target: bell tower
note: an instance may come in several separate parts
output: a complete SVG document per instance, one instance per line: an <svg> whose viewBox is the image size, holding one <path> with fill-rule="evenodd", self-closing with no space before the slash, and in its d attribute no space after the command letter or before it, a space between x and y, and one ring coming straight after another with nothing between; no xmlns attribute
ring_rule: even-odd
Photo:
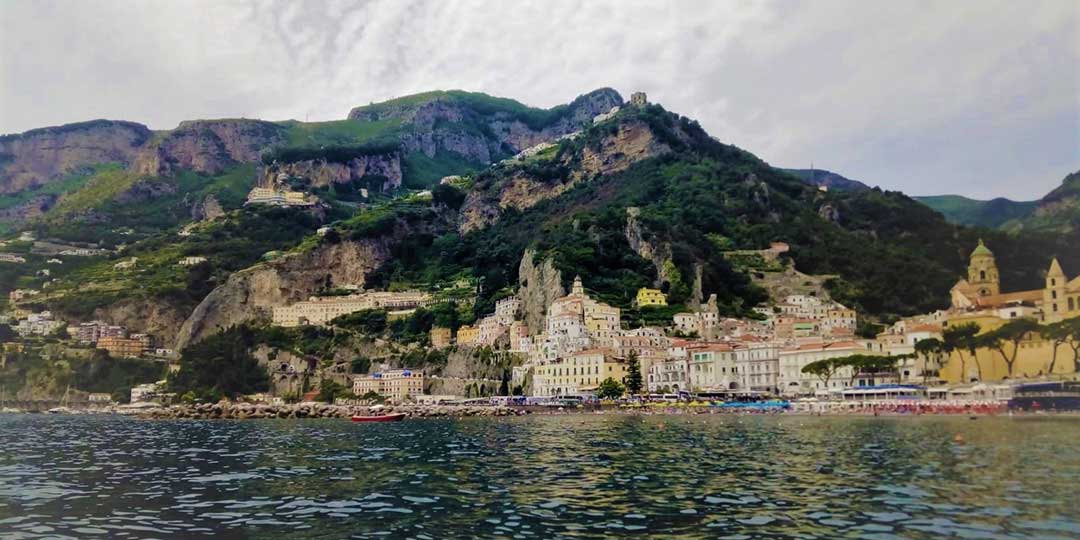
<svg viewBox="0 0 1080 540"><path fill-rule="evenodd" d="M971 252L968 270L968 281L979 297L991 296L1000 294L999 274L995 259L993 254L980 239L978 246Z"/></svg>

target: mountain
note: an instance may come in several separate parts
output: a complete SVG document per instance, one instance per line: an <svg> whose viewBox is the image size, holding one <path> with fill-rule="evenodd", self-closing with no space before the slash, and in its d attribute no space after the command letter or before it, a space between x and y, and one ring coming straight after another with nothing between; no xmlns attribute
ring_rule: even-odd
<svg viewBox="0 0 1080 540"><path fill-rule="evenodd" d="M865 190L871 187L859 181L849 179L830 171L818 169L781 169L784 171L794 175L805 182L812 185L825 187L829 189L852 191L850 190Z"/></svg>
<svg viewBox="0 0 1080 540"><path fill-rule="evenodd" d="M939 196L918 196L914 198L940 213L950 222L965 225L992 228L999 228L1011 221L1023 219L1030 216L1038 205L1039 201L1014 201L1004 198L997 198L990 200L977 200L957 195L941 195Z"/></svg>
<svg viewBox="0 0 1080 540"><path fill-rule="evenodd" d="M137 123L100 120L42 129L0 137L0 224L77 222L95 224L93 235L76 234L78 240L89 240L91 236L109 236L100 223L116 228L131 228L140 233L178 224L208 196L227 209L239 207L262 165L274 164L277 172L301 176L326 199L350 198L353 185L375 186L381 190L429 187L446 175L479 170L491 163L579 129L583 123L623 103L620 94L606 87L578 97L571 103L548 109L531 108L512 100L461 91L429 92L353 109L346 120L323 122L272 122L248 119L199 120L182 122L176 129L156 133ZM149 191L170 196L167 203L159 196L151 213L127 203L143 204L142 194ZM53 237L64 232L53 227L42 233Z"/></svg>
<svg viewBox="0 0 1080 540"><path fill-rule="evenodd" d="M914 198L942 214L952 223L1015 231L1024 230L1062 233L1067 234L1080 231L1080 170L1066 176L1060 186L1037 201L1013 201L1002 197L986 201L970 199L959 195L921 196Z"/></svg>
<svg viewBox="0 0 1080 540"><path fill-rule="evenodd" d="M185 347L235 325L266 323L272 308L349 286L383 289L419 288L442 294L480 290L475 303L460 301L456 320L468 322L490 311L495 300L515 293L522 299L528 323L535 327L547 304L579 274L596 297L625 309L631 325L663 320L714 295L724 315L750 316L752 308L769 300L764 282L782 269L730 252L761 249L778 240L792 247L780 262L808 275L797 280L823 284L821 292L881 320L943 307L980 236L994 246L1006 290L1038 286L1050 255L1057 254L1068 268L1080 265L1076 238L1061 234L985 232L951 224L928 207L899 193L872 188L820 190L740 148L714 140L695 122L636 96L627 105L614 90L600 89L554 109L533 109L510 100L463 92L431 92L357 108L344 120L316 123L227 120L186 122L173 131L145 133L141 140L124 125L100 124L110 142L99 154L75 153L62 164L20 168L38 175L8 195L23 198L26 190L49 191L54 204L13 227L34 232L40 240L31 244L9 235L5 251L26 256L26 264L0 266L0 289L43 288L27 307L48 308L68 320L104 319ZM307 209L243 206L244 196L256 179L272 174L318 196L324 203ZM632 307L633 294L644 285L664 288L671 304L667 310L641 312ZM45 266L57 244L104 248L107 253ZM4 150L12 163L30 163L26 149L35 139L24 134ZM408 322L408 335L421 336L429 320ZM189 267L179 263L187 256L207 259ZM358 185L381 193L357 197Z"/></svg>

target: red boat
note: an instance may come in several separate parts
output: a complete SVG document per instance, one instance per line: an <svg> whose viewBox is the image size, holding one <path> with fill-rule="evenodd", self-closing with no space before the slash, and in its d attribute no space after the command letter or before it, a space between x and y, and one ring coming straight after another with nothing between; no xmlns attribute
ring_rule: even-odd
<svg viewBox="0 0 1080 540"><path fill-rule="evenodd" d="M368 416L352 416L351 419L354 422L394 422L403 420L406 416L404 413L393 413L389 414Z"/></svg>

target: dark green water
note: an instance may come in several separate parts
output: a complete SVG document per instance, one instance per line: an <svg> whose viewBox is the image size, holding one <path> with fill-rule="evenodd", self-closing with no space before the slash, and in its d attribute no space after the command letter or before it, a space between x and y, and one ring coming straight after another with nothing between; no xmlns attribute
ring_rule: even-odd
<svg viewBox="0 0 1080 540"><path fill-rule="evenodd" d="M667 539L848 538L883 540L906 538L1080 538L1080 420L1064 418L878 418L565 416L502 419L424 420L357 426L344 421L143 421L120 418L0 415L0 538L272 538L276 539L335 538L663 538Z"/></svg>

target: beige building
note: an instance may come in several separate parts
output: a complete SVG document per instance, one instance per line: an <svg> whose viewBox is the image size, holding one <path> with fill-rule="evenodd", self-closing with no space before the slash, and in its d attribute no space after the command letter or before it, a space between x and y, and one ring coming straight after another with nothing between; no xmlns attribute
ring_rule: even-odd
<svg viewBox="0 0 1080 540"><path fill-rule="evenodd" d="M468 325L464 325L458 328L456 338L456 345L464 345L471 346L477 344L480 331L478 327Z"/></svg>
<svg viewBox="0 0 1080 540"><path fill-rule="evenodd" d="M434 348L445 348L451 344L452 333L450 328L442 327L433 327L431 330L430 337L431 343Z"/></svg>
<svg viewBox="0 0 1080 540"><path fill-rule="evenodd" d="M389 370L361 376L353 377L353 392L356 396L361 397L368 393L373 392L393 401L400 402L424 394L424 376L422 371L416 371L405 369Z"/></svg>
<svg viewBox="0 0 1080 540"><path fill-rule="evenodd" d="M96 348L107 350L111 357L118 358L132 358L142 356L150 347L150 337L145 334L133 334L130 338L115 336L103 336L97 341Z"/></svg>

